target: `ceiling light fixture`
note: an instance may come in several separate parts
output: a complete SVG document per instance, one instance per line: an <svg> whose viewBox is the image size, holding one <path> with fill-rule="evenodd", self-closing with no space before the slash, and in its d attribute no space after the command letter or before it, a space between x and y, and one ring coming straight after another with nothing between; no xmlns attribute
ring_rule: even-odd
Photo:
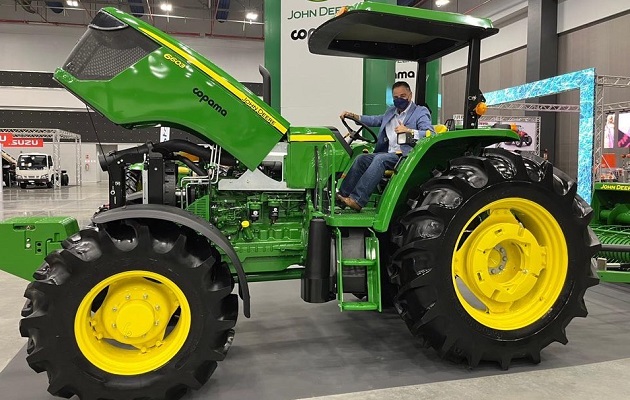
<svg viewBox="0 0 630 400"><path fill-rule="evenodd" d="M258 19L258 14L255 12L248 12L245 18L248 20L253 21Z"/></svg>
<svg viewBox="0 0 630 400"><path fill-rule="evenodd" d="M71 7L78 7L79 4L77 0L66 0L66 4Z"/></svg>
<svg viewBox="0 0 630 400"><path fill-rule="evenodd" d="M436 7L438 7L438 8L446 5L450 3L450 0L436 0L435 3Z"/></svg>
<svg viewBox="0 0 630 400"><path fill-rule="evenodd" d="M163 11L167 12L171 12L173 8L172 4L168 3L161 3L160 5L160 9Z"/></svg>

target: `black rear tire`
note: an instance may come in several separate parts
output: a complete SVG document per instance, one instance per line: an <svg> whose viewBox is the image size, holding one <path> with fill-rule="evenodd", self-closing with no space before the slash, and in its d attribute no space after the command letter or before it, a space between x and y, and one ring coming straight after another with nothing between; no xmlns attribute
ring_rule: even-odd
<svg viewBox="0 0 630 400"><path fill-rule="evenodd" d="M592 212L590 206L576 194L576 183L541 157L515 154L501 149L487 149L483 157L464 157L452 160L449 169L440 176L430 180L413 193L408 203L410 207L391 228L393 245L399 247L389 271L392 280L399 288L396 300L396 308L411 331L427 346L433 347L444 357L455 360L466 360L472 368L482 360L497 361L506 370L513 359L526 358L539 363L541 349L556 341L566 344L565 328L574 317L585 317L587 313L583 297L587 288L598 283L591 259L601 245L588 225ZM545 258L536 265L528 252L515 245L519 252L512 254L526 269L520 270L504 262L497 268L489 264L468 261L484 248L474 241L482 231L501 236L502 224L490 228L482 222L495 211L483 211L495 204L512 199L518 204L533 204L548 211L552 222L557 226L556 243L567 243L555 248L541 240L542 234L536 237L547 255L553 248L566 249L566 265L555 265L552 258ZM458 286L463 280L458 265L460 249L470 252L463 254L465 268L481 270L480 275L470 274L473 285L500 278L500 274L514 270L515 279L537 268L536 285L559 271L567 271L551 284L558 294L543 302L543 295L538 300L539 286L535 286L526 294L533 307L543 303L542 312L514 327L502 322L487 322L485 315L493 316L492 297L478 299L479 315L467 300L462 299L463 290ZM545 230L544 224L533 228L528 225L536 217L508 207L499 211L508 214L516 232L531 229L535 234ZM512 305L496 313L518 319L527 307L515 310L518 299Z"/></svg>
<svg viewBox="0 0 630 400"><path fill-rule="evenodd" d="M84 230L64 242L64 249L47 255L45 264L34 274L35 280L27 288L25 294L27 301L23 310L20 331L23 337L28 337L27 362L36 372L47 372L49 379L48 391L53 395L68 398L76 394L81 400L100 399L146 400L153 399L178 400L191 389L197 389L207 382L217 366L217 362L223 359L232 342L238 310L237 295L231 294L234 284L228 266L220 260L220 254L205 238L190 230L173 223L149 220L127 220ZM175 285L189 306L189 321L180 338L181 348L163 363L140 373L116 373L99 366L93 360L100 356L108 357L108 353L95 354L81 350L82 330L87 332L87 341L93 341L103 323L92 325L97 313L106 314L117 310L105 307L108 294L117 291L112 284L99 292L100 285L108 279L124 276L135 269L146 275L142 285L153 285L159 289L165 287L164 281ZM180 319L180 308L170 314L181 302L170 303L169 320L162 319L160 325L170 330ZM142 297L126 299L135 304L127 309L127 319L133 328L134 310L142 309ZM87 325L75 325L82 322L81 308L85 299L89 299L87 311L92 314ZM124 357L138 357L138 345L121 343L126 346ZM152 293L144 298L152 311L151 300L156 297ZM151 273L164 278L163 282L146 277ZM165 348L173 330L167 332L163 340ZM118 314L122 314L125 305L121 304ZM89 326L95 326L93 336ZM100 343L93 348L111 343Z"/></svg>
<svg viewBox="0 0 630 400"><path fill-rule="evenodd" d="M27 188L27 184L25 183L20 183L19 185L21 189L25 189Z"/></svg>

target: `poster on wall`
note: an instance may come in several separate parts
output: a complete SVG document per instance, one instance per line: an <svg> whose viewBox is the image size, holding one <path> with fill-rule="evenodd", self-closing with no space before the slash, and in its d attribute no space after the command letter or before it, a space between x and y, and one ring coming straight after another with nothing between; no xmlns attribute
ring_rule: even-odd
<svg viewBox="0 0 630 400"><path fill-rule="evenodd" d="M538 131L536 122L524 122L515 120L513 121L501 121L500 124L510 124L515 132L519 135L519 140L511 142L503 142L490 146L493 148L504 148L508 150L514 150L525 151L535 153L536 151L536 144L538 139L537 134ZM498 121L484 120L479 122L479 128L490 128Z"/></svg>
<svg viewBox="0 0 630 400"><path fill-rule="evenodd" d="M618 114L618 123L617 142L617 146L621 148L626 148L630 147L630 112L623 112Z"/></svg>
<svg viewBox="0 0 630 400"><path fill-rule="evenodd" d="M407 61L397 61L395 66L395 70L396 74L395 81L403 81L409 84L412 91L415 95L416 81L416 77L418 65L417 62Z"/></svg>
<svg viewBox="0 0 630 400"><path fill-rule="evenodd" d="M617 140L617 136L615 133L615 114L610 114L606 116L606 120L604 128L604 148L611 149L615 147L615 143Z"/></svg>
<svg viewBox="0 0 630 400"><path fill-rule="evenodd" d="M333 18L341 7L348 4L347 0L312 1L308 0L281 1L280 23L281 94L280 99L281 113L292 125L333 126L341 127L339 116L343 110L361 114L363 103L363 59L357 58L335 57L311 54L308 49L308 40L314 29L329 19Z"/></svg>

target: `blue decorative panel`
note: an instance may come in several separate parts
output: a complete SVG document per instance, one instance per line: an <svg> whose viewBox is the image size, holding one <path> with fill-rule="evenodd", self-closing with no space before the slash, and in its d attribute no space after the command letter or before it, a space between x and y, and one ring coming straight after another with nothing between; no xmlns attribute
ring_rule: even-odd
<svg viewBox="0 0 630 400"><path fill-rule="evenodd" d="M578 173L577 177L578 189L578 194L588 202L590 202L592 191L593 152L595 91L596 81L595 69L586 69L510 88L484 94L488 105L493 105L552 95L572 90L580 90L579 146L578 151Z"/></svg>

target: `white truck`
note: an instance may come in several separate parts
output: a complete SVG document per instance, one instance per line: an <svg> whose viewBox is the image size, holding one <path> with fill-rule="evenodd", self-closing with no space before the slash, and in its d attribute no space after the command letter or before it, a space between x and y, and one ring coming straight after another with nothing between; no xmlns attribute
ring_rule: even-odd
<svg viewBox="0 0 630 400"><path fill-rule="evenodd" d="M45 185L49 188L53 188L55 176L55 167L51 156L44 153L23 153L18 156L16 168L16 180L19 184L20 188L24 189L29 185L36 185L40 186ZM67 186L69 179L65 171L61 171L61 186Z"/></svg>

